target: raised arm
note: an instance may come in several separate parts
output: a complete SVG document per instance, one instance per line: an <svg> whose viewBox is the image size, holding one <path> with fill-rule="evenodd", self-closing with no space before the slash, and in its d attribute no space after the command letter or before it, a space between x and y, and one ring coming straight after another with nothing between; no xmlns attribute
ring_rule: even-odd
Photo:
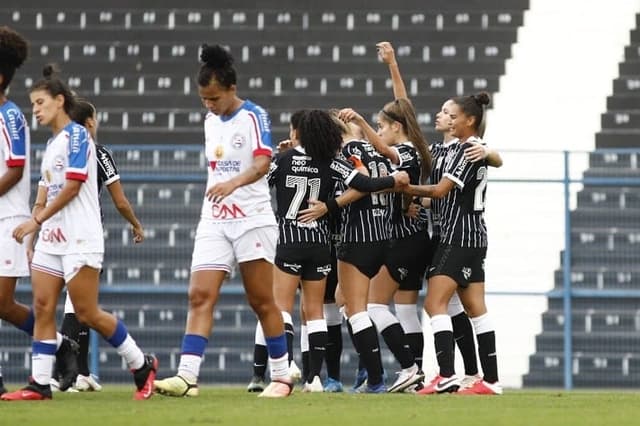
<svg viewBox="0 0 640 426"><path fill-rule="evenodd" d="M403 98L408 100L408 96L395 56L394 49L390 42L383 41L376 44L379 57L384 63L388 65L389 70L392 81L393 87L394 98L399 99Z"/></svg>
<svg viewBox="0 0 640 426"><path fill-rule="evenodd" d="M360 114L350 108L344 108L339 113L339 118L347 123L352 121L362 129L368 141L376 150L380 154L391 160L393 164L399 164L400 160L397 151L383 142L377 133Z"/></svg>

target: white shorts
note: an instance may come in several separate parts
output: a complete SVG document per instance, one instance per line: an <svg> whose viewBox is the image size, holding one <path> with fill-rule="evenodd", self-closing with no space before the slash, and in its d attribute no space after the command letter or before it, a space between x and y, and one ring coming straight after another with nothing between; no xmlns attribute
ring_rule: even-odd
<svg viewBox="0 0 640 426"><path fill-rule="evenodd" d="M98 270L102 269L103 253L89 253L77 254L57 255L45 253L36 250L31 265L32 269L62 278L67 283L74 278L77 273L82 267L87 266Z"/></svg>
<svg viewBox="0 0 640 426"><path fill-rule="evenodd" d="M20 244L12 237L13 230L22 223L30 219L30 216L16 216L12 217L0 219L0 277L22 277L29 276L29 264L27 254L27 242Z"/></svg>
<svg viewBox="0 0 640 426"><path fill-rule="evenodd" d="M201 220L197 228L192 259L191 271L210 270L221 270L230 273L236 262L241 263L259 259L264 259L270 263L274 262L278 232L277 225L260 225L254 228L246 221L222 224L205 220Z"/></svg>

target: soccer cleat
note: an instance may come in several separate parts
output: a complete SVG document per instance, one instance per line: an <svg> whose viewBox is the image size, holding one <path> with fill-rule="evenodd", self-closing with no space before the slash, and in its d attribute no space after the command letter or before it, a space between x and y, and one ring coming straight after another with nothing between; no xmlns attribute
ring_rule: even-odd
<svg viewBox="0 0 640 426"><path fill-rule="evenodd" d="M384 382L385 381L383 381L378 384L373 386L368 384L360 386L359 388L354 391L353 392L353 393L372 394L377 394L386 393L389 391L388 390Z"/></svg>
<svg viewBox="0 0 640 426"><path fill-rule="evenodd" d="M461 379L460 386L460 390L463 389L470 387L477 381L482 379L482 377L478 374L474 375L466 375Z"/></svg>
<svg viewBox="0 0 640 426"><path fill-rule="evenodd" d="M356 375L352 389L354 392L361 388L362 386L366 384L368 376L367 370L364 368L362 368L357 370Z"/></svg>
<svg viewBox="0 0 640 426"><path fill-rule="evenodd" d="M87 376L79 374L76 379L75 389L79 391L101 391L102 387L98 381L98 377L92 374Z"/></svg>
<svg viewBox="0 0 640 426"><path fill-rule="evenodd" d="M449 393L456 392L459 388L460 384L460 380L454 375L450 377L443 377L438 375L427 385L424 388L417 392L417 394L423 395L445 393Z"/></svg>
<svg viewBox="0 0 640 426"><path fill-rule="evenodd" d="M405 369L397 373L398 377L394 383L388 388L388 393L402 392L409 387L423 380L424 378L424 374L420 370L418 366L414 364L412 367Z"/></svg>
<svg viewBox="0 0 640 426"><path fill-rule="evenodd" d="M270 384L265 388L263 392L258 395L258 397L275 398L280 398L289 396L293 391L293 383L282 380L272 380Z"/></svg>
<svg viewBox="0 0 640 426"><path fill-rule="evenodd" d="M328 377L326 380L324 388L324 392L334 393L338 393L343 392L343 384L338 380Z"/></svg>
<svg viewBox="0 0 640 426"><path fill-rule="evenodd" d="M76 380L79 368L78 367L77 359L79 352L79 344L74 340L64 335L62 342L56 353L56 367L60 374L58 389L61 391L65 391L73 386Z"/></svg>
<svg viewBox="0 0 640 426"><path fill-rule="evenodd" d="M155 379L158 366L158 361L156 357L145 353L144 359L145 361L142 367L136 370L132 371L137 389L133 397L134 400L145 400L152 397L154 388L154 379Z"/></svg>
<svg viewBox="0 0 640 426"><path fill-rule="evenodd" d="M199 391L197 383L189 383L186 379L179 375L178 375L161 380L154 381L154 388L156 392L166 396L183 397L198 397Z"/></svg>
<svg viewBox="0 0 640 426"><path fill-rule="evenodd" d="M461 389L456 393L463 395L500 395L504 392L501 386L498 382L491 384L481 379L476 381L473 385L463 389Z"/></svg>
<svg viewBox="0 0 640 426"><path fill-rule="evenodd" d="M294 383L301 380L302 377L302 373L300 369L295 362L295 361L292 360L289 367L289 375L291 379Z"/></svg>
<svg viewBox="0 0 640 426"><path fill-rule="evenodd" d="M252 380L251 381L247 387L247 391L250 392L261 392L265 389L266 385L264 378L265 377L253 376Z"/></svg>
<svg viewBox="0 0 640 426"><path fill-rule="evenodd" d="M52 399L52 393L49 385L40 385L30 379L30 383L22 389L12 392L7 392L1 395L0 399L6 401L25 401L48 400Z"/></svg>
<svg viewBox="0 0 640 426"><path fill-rule="evenodd" d="M305 383L303 387L302 392L309 393L315 393L324 392L324 388L321 381L319 376L315 376L312 381L311 383L307 382Z"/></svg>

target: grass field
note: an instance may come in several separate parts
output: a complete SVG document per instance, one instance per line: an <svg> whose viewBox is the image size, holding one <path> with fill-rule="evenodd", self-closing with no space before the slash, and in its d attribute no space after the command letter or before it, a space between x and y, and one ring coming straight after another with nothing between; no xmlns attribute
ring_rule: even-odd
<svg viewBox="0 0 640 426"><path fill-rule="evenodd" d="M404 394L374 395L330 394L304 394L297 392L289 398L277 400L261 399L238 388L202 388L199 398L171 398L155 395L150 401L132 401L132 388L108 385L101 393L55 393L53 401L37 402L0 402L0 425L24 426L38 424L49 426L60 425L100 426L123 425L245 425L294 426L399 425L495 425L580 425L640 425L640 393L606 391L602 392L510 391L499 397L484 397L441 395L429 397Z"/></svg>

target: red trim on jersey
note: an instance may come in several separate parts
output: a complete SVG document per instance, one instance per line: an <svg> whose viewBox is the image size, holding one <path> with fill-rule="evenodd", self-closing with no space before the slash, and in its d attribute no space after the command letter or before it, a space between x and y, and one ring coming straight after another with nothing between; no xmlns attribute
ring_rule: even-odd
<svg viewBox="0 0 640 426"><path fill-rule="evenodd" d="M352 155L348 159L354 166L354 168L364 167L364 165L360 159L360 158L357 157Z"/></svg>
<svg viewBox="0 0 640 426"><path fill-rule="evenodd" d="M8 159L6 162L7 167L24 167L25 163L26 163L25 159Z"/></svg>
<svg viewBox="0 0 640 426"><path fill-rule="evenodd" d="M74 180L84 182L88 179L88 174L77 173L73 172L68 172L65 174L65 178L70 180Z"/></svg>
<svg viewBox="0 0 640 426"><path fill-rule="evenodd" d="M271 157L273 151L267 148L259 148L253 151L253 156L255 157L260 156L262 155Z"/></svg>

